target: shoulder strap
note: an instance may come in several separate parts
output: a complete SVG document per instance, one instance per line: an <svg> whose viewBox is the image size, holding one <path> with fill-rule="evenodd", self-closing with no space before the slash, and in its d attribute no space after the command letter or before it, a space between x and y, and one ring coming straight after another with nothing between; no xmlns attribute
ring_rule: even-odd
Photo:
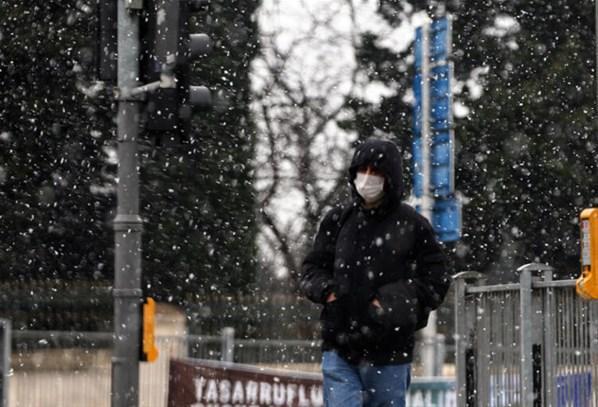
<svg viewBox="0 0 598 407"><path fill-rule="evenodd" d="M347 207L343 208L343 209L339 217L338 223L338 227L336 233L335 240L337 239L341 229L352 212L353 206L354 205L350 204Z"/></svg>

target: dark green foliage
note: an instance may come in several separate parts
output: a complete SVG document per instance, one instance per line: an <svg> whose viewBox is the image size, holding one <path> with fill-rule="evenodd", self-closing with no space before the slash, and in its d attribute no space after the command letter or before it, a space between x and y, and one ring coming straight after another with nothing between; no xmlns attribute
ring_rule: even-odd
<svg viewBox="0 0 598 407"><path fill-rule="evenodd" d="M112 324L112 298L110 289L81 279L77 281L51 280L36 280L25 284L21 282L4 282L0 284L0 308L2 317L12 319L14 329L64 330L85 331L110 331Z"/></svg>
<svg viewBox="0 0 598 407"><path fill-rule="evenodd" d="M199 18L193 31L206 31L214 41L214 49L210 56L195 62L193 84L209 84L211 88L220 90L226 100L218 102L213 112L196 115L193 136L189 144L174 148L155 150L144 159L142 178L142 212L147 220L144 233L144 268L146 288L161 300L187 305L200 301L208 293L235 294L245 289L253 280L256 266L255 261L257 252L254 240L256 233L253 181L251 162L254 154L255 132L249 109L249 66L257 51L257 28L252 16L257 7L256 1L233 1L225 5L213 4L205 27Z"/></svg>
<svg viewBox="0 0 598 407"><path fill-rule="evenodd" d="M457 135L460 142L458 186L472 202L465 207L464 217L467 227L464 241L467 250L460 263L464 267L493 271L499 274L511 271L506 268L532 261L546 262L556 267L561 275L577 274L579 265L578 230L576 220L582 208L594 205L596 193L594 147L591 141L595 132L594 56L593 7L592 2L555 1L504 2L501 7L472 3L459 9L454 29L456 33L465 33L455 37L456 47L462 56L457 63L459 75L463 78L468 70L485 63L491 68L485 80L483 97L467 104L473 109L467 119L458 123ZM482 33L495 16L501 14L511 15L517 19L520 29L503 37L490 37ZM485 38L481 47L478 38Z"/></svg>
<svg viewBox="0 0 598 407"><path fill-rule="evenodd" d="M223 327L235 327L235 337L242 338L285 339L293 338L302 339L317 339L319 335L319 330L316 324L319 319L319 309L307 300L291 293L274 293L270 290L262 290L256 289L248 295L225 296L219 295L209 295L203 296L201 301L190 307L188 311L191 319L191 330L203 334L218 334Z"/></svg>
<svg viewBox="0 0 598 407"><path fill-rule="evenodd" d="M80 79L91 79L93 72L93 55L96 44L94 2L90 2L91 10L85 12L85 3L78 1L39 1L23 3L0 0L0 231L0 260L2 264L0 302L0 316L13 318L17 328L86 329L105 329L112 316L112 298L107 294L113 279L113 233L111 225L115 204L114 186L115 166L107 161L106 148L115 148L114 102L106 98L90 99L75 88ZM182 305L196 301L203 291L234 292L254 279L255 233L251 162L253 155L254 133L249 111L249 64L257 49L256 30L252 16L257 3L236 1L214 10L210 29L217 39L214 56L200 63L201 83L230 90L230 104L210 114L197 115L193 143L180 148L153 148L148 140L142 140L142 197L141 215L144 219L144 287L148 295ZM96 303L81 301L91 296L99 299Z"/></svg>
<svg viewBox="0 0 598 407"><path fill-rule="evenodd" d="M517 1L495 2L463 1L454 11L453 35L456 79L465 82L475 68L488 67L488 75L481 75L484 94L476 100L468 86L459 97L471 110L468 116L456 121L457 157L457 188L466 198L463 215L464 237L455 250L455 268L490 272L498 278L507 278L515 267L531 261L542 261L555 266L561 275L577 274L579 261L577 217L582 209L596 204L596 193L595 128L593 2L562 1ZM356 100L356 112L364 112L359 129L366 136L379 129L395 134L403 147L410 149L412 116L409 107L399 102L407 87L401 86L396 96L383 100L378 110ZM386 81L412 81L412 70L396 69L394 79L385 69L406 57L378 51L370 35L364 37L361 64L372 79ZM380 12L391 24L399 24L400 2L381 1ZM512 16L519 23L516 29L503 31L497 36L491 29L497 16Z"/></svg>
<svg viewBox="0 0 598 407"><path fill-rule="evenodd" d="M111 261L105 247L111 236L106 226L108 210L113 204L112 196L90 193L91 185L103 185L105 181L101 171L106 165L102 147L111 135L110 103L86 100L75 88L75 71L82 68L76 61L85 60L90 52L83 34L89 33L89 17L74 7L75 2L38 2L37 6L3 1L0 5L2 46L0 52L1 101L0 105L1 163L3 175L0 193L2 239L0 240L3 271L0 278L7 280L97 278L104 277L104 266Z"/></svg>
<svg viewBox="0 0 598 407"><path fill-rule="evenodd" d="M112 269L110 217L109 212L114 203L113 195L93 192L110 180L103 175L107 167L102 147L111 136L112 116L110 102L86 100L76 89L77 71L90 67L92 52L88 44L93 20L75 5L75 1L42 1L25 4L17 2L0 1L0 132L3 136L0 142L0 229L3 233L0 242L1 281L9 284L1 291L0 302L7 306L19 301L22 313L10 314L10 308L2 307L3 316L16 317L15 326L45 326L44 318L59 312L48 309L45 296L38 296L42 284L51 292L53 286L65 286L56 282L87 281L92 287L106 285ZM55 289L56 295L69 298L67 289L60 293ZM28 309L24 304L27 299L31 305ZM104 314L109 313L109 308L104 307ZM69 310L77 310L72 303Z"/></svg>
<svg viewBox="0 0 598 407"><path fill-rule="evenodd" d="M411 76L408 72L410 68L407 58L411 52L409 48L397 54L392 50L383 47L378 44L381 39L376 33L365 33L362 37L360 46L356 52L358 63L363 70L372 81L378 81L392 86L398 90L396 94L383 98L378 105L374 105L364 100L358 98L350 100L349 107L354 113L351 121L340 123L343 128L357 130L360 140L381 133L397 135L394 139L405 154L403 155L405 176L410 178L411 169L409 165L410 138L405 136L411 133L411 105L403 100L405 93L411 86ZM387 1L380 4L379 11L391 25L398 25L401 21L399 14L403 6L401 2Z"/></svg>

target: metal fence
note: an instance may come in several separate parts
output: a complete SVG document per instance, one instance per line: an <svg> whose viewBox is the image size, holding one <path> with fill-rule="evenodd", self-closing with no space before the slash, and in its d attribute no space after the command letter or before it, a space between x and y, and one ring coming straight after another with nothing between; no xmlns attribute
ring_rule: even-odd
<svg viewBox="0 0 598 407"><path fill-rule="evenodd" d="M12 367L10 371L10 389L9 406L13 407L106 406L110 405L112 333L48 331L13 331ZM156 341L161 355L155 363L142 363L140 369L140 383L139 388L140 406L155 407L166 406L168 379L168 365L171 357L190 357L206 359L222 359L224 353L229 352L235 362L272 366L284 366L305 369L317 369L321 357L319 341L289 340L267 340L235 339L231 341L219 336L207 336L188 335L184 336L159 336ZM227 351L225 344L233 347Z"/></svg>
<svg viewBox="0 0 598 407"><path fill-rule="evenodd" d="M10 349L11 327L10 321L4 319L0 319L0 407L7 407L8 403L8 388L10 369Z"/></svg>
<svg viewBox="0 0 598 407"><path fill-rule="evenodd" d="M598 302L585 301L575 294L575 280L553 280L553 271L548 265L530 264L520 268L520 282L488 286L478 273L460 273L456 278L455 318L457 378L458 406L548 406L598 406Z"/></svg>
<svg viewBox="0 0 598 407"><path fill-rule="evenodd" d="M9 373L9 406L13 407L110 406L112 339L111 332L32 331L12 330L12 358ZM145 407L166 407L169 360L174 357L187 357L218 360L227 359L239 363L306 371L319 371L321 356L320 340L285 340L243 339L220 336L185 335L181 336L157 336L156 341L161 355L155 363L140 363L139 405ZM413 405L417 405L418 396L421 392L415 391ZM231 334L230 330L224 329L223 333Z"/></svg>

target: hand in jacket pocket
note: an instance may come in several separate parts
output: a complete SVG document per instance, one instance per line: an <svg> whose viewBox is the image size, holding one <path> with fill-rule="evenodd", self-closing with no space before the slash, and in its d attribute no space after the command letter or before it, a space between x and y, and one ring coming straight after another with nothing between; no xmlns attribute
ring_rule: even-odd
<svg viewBox="0 0 598 407"><path fill-rule="evenodd" d="M322 334L322 338L332 343L342 344L346 339L346 332L348 328L348 320L346 308L346 302L344 298L335 297L335 299L325 303L321 314Z"/></svg>
<svg viewBox="0 0 598 407"><path fill-rule="evenodd" d="M377 316L378 321L388 329L401 328L401 329L414 330L418 323L418 317L421 313L421 307L414 284L407 280L402 279L379 287L376 294L378 300L381 308L374 310Z"/></svg>

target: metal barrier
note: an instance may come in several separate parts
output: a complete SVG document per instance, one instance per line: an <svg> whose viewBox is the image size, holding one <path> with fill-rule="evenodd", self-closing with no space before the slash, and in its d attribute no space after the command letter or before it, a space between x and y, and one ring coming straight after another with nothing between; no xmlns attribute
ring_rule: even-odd
<svg viewBox="0 0 598 407"><path fill-rule="evenodd" d="M11 322L5 319L0 319L0 407L8 407L9 378L10 376L10 355L11 345L10 341L11 335Z"/></svg>
<svg viewBox="0 0 598 407"><path fill-rule="evenodd" d="M9 407L81 406L85 405L102 406L110 406L111 351L112 333L41 331L27 331L13 330L12 370Z"/></svg>
<svg viewBox="0 0 598 407"><path fill-rule="evenodd" d="M10 373L10 407L85 406L110 407L112 332L31 331L13 330L12 369ZM160 355L155 363L142 363L140 367L139 405L145 407L166 407L170 357L189 357L201 359L230 360L240 363L274 367L286 367L296 370L318 371L321 358L320 340L303 340L231 339L228 332L228 337L188 335L182 336L158 336L156 340ZM441 396L436 394L439 389L422 386L419 390L413 393L413 405L426 405L428 398L450 398L450 394Z"/></svg>
<svg viewBox="0 0 598 407"><path fill-rule="evenodd" d="M553 270L549 266L532 263L519 268L520 278L518 283L495 285L487 285L479 273L464 272L455 276L456 284L455 315L457 379L457 397L459 406L548 406L598 406L598 302L588 302L576 296L574 280L553 280Z"/></svg>
<svg viewBox="0 0 598 407"><path fill-rule="evenodd" d="M17 330L12 333L14 346L11 372L10 407L83 406L110 406L112 333L104 332L24 331ZM222 336L187 335L183 336L160 336L156 338L160 356L155 363L142 363L140 369L140 406L151 407L166 407L168 380L168 365L171 357L188 357L222 360L224 348ZM306 367L309 363L316 369L321 358L319 341L297 340L267 340L235 339L233 351L229 356L236 362L275 366L288 365Z"/></svg>

